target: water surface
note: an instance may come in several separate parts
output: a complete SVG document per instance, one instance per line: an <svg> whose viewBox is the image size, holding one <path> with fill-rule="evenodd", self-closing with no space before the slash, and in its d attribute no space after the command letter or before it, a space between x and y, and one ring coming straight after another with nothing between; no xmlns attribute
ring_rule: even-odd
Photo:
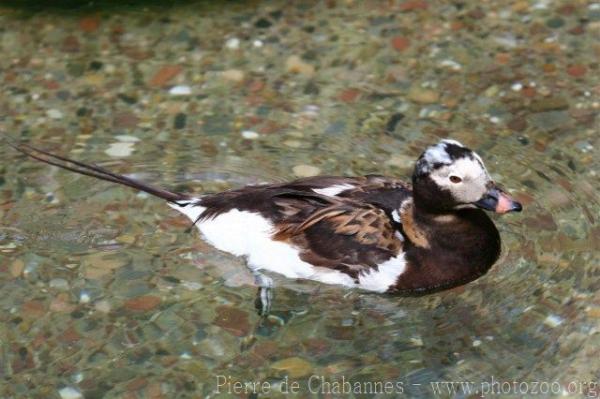
<svg viewBox="0 0 600 399"><path fill-rule="evenodd" d="M600 4L580 1L458 3L438 2L304 2L293 5L275 2L195 4L164 8L93 8L77 12L0 8L0 82L0 129L4 134L77 159L97 162L104 166L176 190L210 192L315 173L356 175L376 173L409 178L413 161L425 146L447 136L461 141L481 154L491 174L524 204L524 213L494 217L503 239L503 256L487 276L462 288L420 298L401 298L368 294L315 283L276 279L273 315L264 321L254 312L255 287L241 260L216 251L187 230L189 223L158 199L32 162L5 145L0 147L0 282L3 295L0 301L0 397L122 398L257 397L232 392L234 382L268 382L272 397L325 397L398 397L400 393L336 394L323 382L398 382L407 397L469 397L467 392L434 391L436 381L473 381L473 393L495 380L512 384L501 396L536 396L534 392L515 391L512 382L546 381L551 391L542 396L598 397L600 308L598 138ZM287 384L299 383L297 394L279 393Z"/></svg>

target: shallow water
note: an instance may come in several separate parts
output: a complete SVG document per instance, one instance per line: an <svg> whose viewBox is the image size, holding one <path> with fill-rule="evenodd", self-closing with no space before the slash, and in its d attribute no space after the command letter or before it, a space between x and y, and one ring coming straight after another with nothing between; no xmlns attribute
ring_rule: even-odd
<svg viewBox="0 0 600 399"><path fill-rule="evenodd" d="M70 14L63 11L0 8L0 82L0 132L76 159L98 162L107 167L176 190L212 192L263 181L280 181L311 173L356 175L373 173L407 177L420 150L442 137L452 137L479 151L492 175L524 204L525 212L494 218L503 238L503 256L488 275L465 287L420 298L399 298L355 292L311 282L283 280L277 277L272 317L262 321L254 309L255 287L241 260L216 251L186 230L190 224L158 199L29 161L5 145L0 147L0 282L3 295L0 301L0 397L121 397L126 398L257 397L235 392L235 382L260 382L258 397L385 397L469 397L465 389L517 397L549 396L600 397L600 298L598 168L600 81L598 72L600 4L581 2L490 2L479 5L411 1L358 3L328 1L287 6L282 2L216 5L199 4L164 8L94 8ZM358 384L363 394L340 394L324 382ZM453 392L441 382L474 382ZM377 382L394 384L388 394L371 385Z"/></svg>

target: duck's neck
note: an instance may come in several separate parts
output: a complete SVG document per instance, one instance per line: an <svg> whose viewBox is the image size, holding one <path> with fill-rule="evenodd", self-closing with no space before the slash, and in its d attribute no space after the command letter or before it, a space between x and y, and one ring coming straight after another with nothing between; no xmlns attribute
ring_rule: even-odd
<svg viewBox="0 0 600 399"><path fill-rule="evenodd" d="M415 246L423 248L430 248L435 245L437 233L441 230L445 231L461 225L461 216L458 212L436 213L429 212L417 206L411 198L402 204L399 212L402 222L402 227L404 232L407 237Z"/></svg>

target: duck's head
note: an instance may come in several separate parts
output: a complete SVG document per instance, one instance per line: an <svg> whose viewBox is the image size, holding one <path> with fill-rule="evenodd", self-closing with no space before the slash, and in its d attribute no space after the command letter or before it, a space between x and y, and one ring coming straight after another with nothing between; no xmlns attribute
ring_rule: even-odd
<svg viewBox="0 0 600 399"><path fill-rule="evenodd" d="M479 208L500 213L504 213L522 210L522 206L503 190L492 180L479 155L455 140L446 139L433 146L428 147L418 159L416 163L413 175L413 189L415 206L436 213L443 213L472 208Z"/></svg>

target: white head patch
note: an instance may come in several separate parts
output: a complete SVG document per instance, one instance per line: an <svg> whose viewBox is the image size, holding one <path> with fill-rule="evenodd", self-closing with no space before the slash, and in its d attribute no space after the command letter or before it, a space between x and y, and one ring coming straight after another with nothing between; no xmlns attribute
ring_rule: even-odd
<svg viewBox="0 0 600 399"><path fill-rule="evenodd" d="M487 186L491 179L480 157L475 153L454 140L442 140L437 144L429 147L418 160L416 167L416 173L421 176L428 175L441 189L449 191L454 199L461 204L466 204L480 200L487 190Z"/></svg>
<svg viewBox="0 0 600 399"><path fill-rule="evenodd" d="M431 171L435 165L452 163L452 158L447 149L448 144L461 148L465 148L460 142L449 139L443 139L438 144L428 147L419 160L417 164L417 167L419 174L425 174Z"/></svg>
<svg viewBox="0 0 600 399"><path fill-rule="evenodd" d="M462 203L469 203L477 201L483 197L487 190L487 186L491 179L486 169L477 159L469 158L461 158L454 161L450 165L445 165L432 171L430 174L431 179L441 188L450 191L453 198ZM458 177L461 181L456 183L451 180L451 177Z"/></svg>

